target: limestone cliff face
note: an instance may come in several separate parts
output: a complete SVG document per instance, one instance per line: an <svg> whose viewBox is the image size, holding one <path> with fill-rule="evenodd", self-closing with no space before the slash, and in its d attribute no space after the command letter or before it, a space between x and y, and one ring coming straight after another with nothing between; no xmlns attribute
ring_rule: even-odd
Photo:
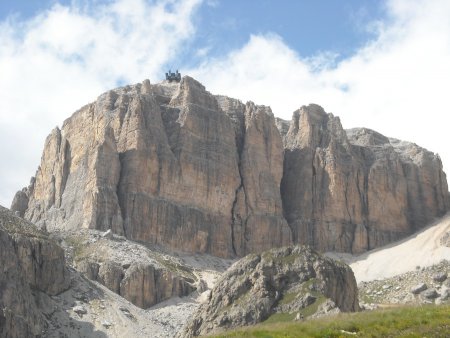
<svg viewBox="0 0 450 338"><path fill-rule="evenodd" d="M319 249L360 252L389 242L407 234L448 210L448 191L440 160L433 154L419 147L390 139L368 130L345 132L337 118L312 105L295 112L292 122L275 119L270 108L210 94L201 84L185 76L180 83L162 83L153 85L147 80L142 83L109 91L65 121L61 129L56 128L46 140L40 167L28 187L17 194L12 208L30 220L51 230L55 228L76 229L81 227L112 231L133 240L163 245L173 249L224 256L238 256L296 242L310 244Z"/></svg>
<svg viewBox="0 0 450 338"><path fill-rule="evenodd" d="M95 103L85 106L64 122L62 129L55 129L46 141L41 163L34 180L26 190L28 205L25 211L23 193L16 199L23 204L11 207L25 213L25 217L49 229L58 228L74 229L80 227L109 230L133 240L165 245L171 248L192 252L206 252L220 256L243 255L249 252L290 243L290 231L284 218L279 187L282 175L283 151L281 137L274 124L274 118L269 109L251 104L238 106L236 112L224 112L219 105L218 99L205 90L203 85L186 76L180 83L152 85L148 82L111 91L101 95Z"/></svg>
<svg viewBox="0 0 450 338"><path fill-rule="evenodd" d="M284 174L281 186L285 216L292 229L295 242L309 244L323 251L332 250L358 253L377 247L406 236L447 211L449 206L448 187L439 157L417 145L388 138L369 129L355 129L344 132L339 119L331 114L326 114L322 108L316 105L310 105L295 112L288 130L283 134L286 150L284 164Z"/></svg>

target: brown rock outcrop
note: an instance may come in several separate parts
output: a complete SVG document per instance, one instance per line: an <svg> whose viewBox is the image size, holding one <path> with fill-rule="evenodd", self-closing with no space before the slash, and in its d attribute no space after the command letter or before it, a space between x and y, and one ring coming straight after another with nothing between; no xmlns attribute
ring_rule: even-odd
<svg viewBox="0 0 450 338"><path fill-rule="evenodd" d="M69 287L69 275L65 266L64 251L45 234L37 230L33 225L14 215L7 209L0 207L0 264L2 271L0 275L0 337L33 337L40 336L45 327L45 320L36 300L32 290L41 291L49 295L56 295Z"/></svg>
<svg viewBox="0 0 450 338"><path fill-rule="evenodd" d="M123 279L120 284L120 295L134 304L142 308L147 308L162 301L166 300L174 296L185 296L196 290L186 280L175 275L169 271L164 269L158 269L150 265L136 264L128 268Z"/></svg>
<svg viewBox="0 0 450 338"><path fill-rule="evenodd" d="M66 237L67 242L73 247L73 264L76 269L90 279L99 282L114 292L131 302L135 305L145 309L173 297L181 297L186 296L195 291L196 278L192 270L177 259L149 249L142 245L128 241L124 237L113 235L110 239L95 232L87 230L82 233L72 234ZM92 234L96 233L98 237Z"/></svg>
<svg viewBox="0 0 450 338"><path fill-rule="evenodd" d="M151 85L149 81L109 91L75 113L47 138L40 166L29 187L20 192L12 207L28 219L51 230L57 228L68 229L87 228L112 231L133 240L162 245L174 249L190 252L208 253L219 256L239 256L293 243L305 243L321 250L360 252L382 245L411 233L447 211L449 206L448 188L439 157L415 145L393 140L366 129L345 132L337 118L315 105L303 107L295 113L292 122L275 119L270 108L210 94L201 84L189 77L184 77L180 83L163 83Z"/></svg>
<svg viewBox="0 0 450 338"><path fill-rule="evenodd" d="M182 297L188 295L196 290L193 280L154 264L142 263L135 263L126 268L112 261L108 261L100 263L91 260L87 260L77 263L77 269L92 280L97 281L104 285L109 289L123 297L135 305L145 309L161 302L175 296Z"/></svg>
<svg viewBox="0 0 450 338"><path fill-rule="evenodd" d="M259 255L251 254L236 263L224 273L211 292L209 300L201 305L185 327L181 336L186 337L198 336L246 325L253 325L265 320L271 316L283 313L294 319L297 314L314 314L313 307L320 311L322 305L326 304L329 310L333 307L345 312L358 311L358 291L355 278L349 266L324 257L307 247L295 246L266 251Z"/></svg>

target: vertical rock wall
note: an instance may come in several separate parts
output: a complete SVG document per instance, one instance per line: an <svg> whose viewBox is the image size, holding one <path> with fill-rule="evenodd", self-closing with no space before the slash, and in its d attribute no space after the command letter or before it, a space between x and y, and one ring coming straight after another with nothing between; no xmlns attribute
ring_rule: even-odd
<svg viewBox="0 0 450 338"><path fill-rule="evenodd" d="M133 240L158 244L182 251L208 253L219 256L239 256L293 243L309 244L321 250L361 252L403 237L447 211L449 205L447 184L439 157L415 145L390 139L367 129L344 132L338 118L325 113L320 106L310 105L295 112L291 122L275 119L270 108L210 94L200 83L186 76L180 83L163 83L153 85L147 80L142 83L113 90L101 95L96 102L86 105L65 121L61 129L56 128L46 140L40 167L28 187L19 192L12 207L28 219L51 230L55 228L74 229L81 227L109 230Z"/></svg>
<svg viewBox="0 0 450 338"><path fill-rule="evenodd" d="M324 112L322 108L316 105L309 105L296 111L284 137L285 148L284 173L281 188L286 219L290 225L294 236L294 242L311 245L323 251L340 251L358 253L383 245L406 236L446 212L449 206L448 189L442 166L438 156L411 143L390 139L369 129L353 129L345 133L338 118Z"/></svg>

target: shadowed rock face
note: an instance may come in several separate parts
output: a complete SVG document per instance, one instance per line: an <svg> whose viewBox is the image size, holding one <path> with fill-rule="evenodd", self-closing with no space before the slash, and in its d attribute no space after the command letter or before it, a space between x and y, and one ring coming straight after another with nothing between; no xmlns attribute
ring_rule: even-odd
<svg viewBox="0 0 450 338"><path fill-rule="evenodd" d="M70 282L69 273L65 265L64 253L62 249L45 234L37 230L33 225L14 215L7 209L0 207L0 264L2 271L0 275L0 337L31 337L40 336L45 326L45 319L36 301L32 290L44 292L49 295L55 295L67 289Z"/></svg>
<svg viewBox="0 0 450 338"><path fill-rule="evenodd" d="M291 122L275 119L270 108L210 94L201 84L185 76L180 83L164 83L152 85L147 80L142 83L113 90L101 95L97 101L82 108L65 121L61 130L55 129L46 140L40 167L28 187L18 193L11 208L28 219L51 230L55 228L76 229L80 227L112 231L130 239L157 244L189 252L210 253L221 257L238 256L292 243L308 243L321 250L362 251L384 244L408 234L448 209L448 191L440 160L433 154L414 145L392 140L366 129L345 133L337 118L315 105L303 107L295 113Z"/></svg>
<svg viewBox="0 0 450 338"><path fill-rule="evenodd" d="M349 266L324 257L307 247L296 246L270 250L258 255L252 254L242 259L229 268L218 281L213 289L207 302L202 304L187 324L180 336L185 337L198 336L246 325L253 325L263 321L273 315L282 313L287 314L305 313L311 315L322 310L325 304L337 311L351 312L359 310L358 299L358 290L354 276Z"/></svg>

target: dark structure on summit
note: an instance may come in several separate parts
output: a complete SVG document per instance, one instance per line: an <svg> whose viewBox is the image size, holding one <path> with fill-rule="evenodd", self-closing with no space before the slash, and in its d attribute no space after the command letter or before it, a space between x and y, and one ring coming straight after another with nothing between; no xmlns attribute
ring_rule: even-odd
<svg viewBox="0 0 450 338"><path fill-rule="evenodd" d="M177 69L175 73L174 73L169 70L168 74L167 72L166 75L166 80L168 80L170 82L174 81L179 82L181 81L181 75L178 71Z"/></svg>

